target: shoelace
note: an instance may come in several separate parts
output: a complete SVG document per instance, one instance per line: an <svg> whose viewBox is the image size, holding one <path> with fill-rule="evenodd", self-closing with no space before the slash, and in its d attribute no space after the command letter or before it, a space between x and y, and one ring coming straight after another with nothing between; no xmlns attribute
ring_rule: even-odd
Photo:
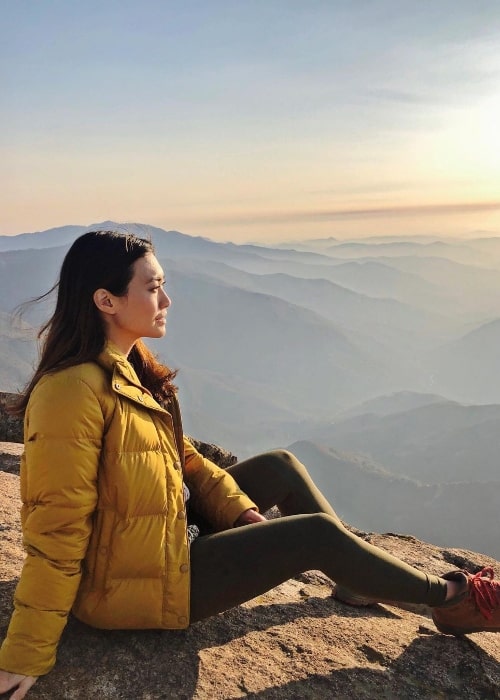
<svg viewBox="0 0 500 700"><path fill-rule="evenodd" d="M470 583L469 595L473 600L479 610L484 617L489 620L493 617L493 612L500 604L500 581L494 581L494 572L492 567L485 567L469 579Z"/></svg>

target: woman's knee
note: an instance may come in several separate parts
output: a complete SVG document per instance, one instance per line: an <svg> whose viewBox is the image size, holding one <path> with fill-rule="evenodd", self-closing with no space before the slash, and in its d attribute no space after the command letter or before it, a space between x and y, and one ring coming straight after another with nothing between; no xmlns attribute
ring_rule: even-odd
<svg viewBox="0 0 500 700"><path fill-rule="evenodd" d="M254 500L258 503L266 504L265 510L276 504L283 515L288 515L323 512L338 520L338 517L329 503L315 484L313 479L306 468L293 453L284 449L278 449L259 455L229 469L242 489L250 494L254 492ZM251 478L252 491L245 487Z"/></svg>
<svg viewBox="0 0 500 700"><path fill-rule="evenodd" d="M294 454L287 450L283 449L276 449L267 453L268 459L281 469L291 472L298 472L302 474L307 474L307 471L303 464L297 459Z"/></svg>

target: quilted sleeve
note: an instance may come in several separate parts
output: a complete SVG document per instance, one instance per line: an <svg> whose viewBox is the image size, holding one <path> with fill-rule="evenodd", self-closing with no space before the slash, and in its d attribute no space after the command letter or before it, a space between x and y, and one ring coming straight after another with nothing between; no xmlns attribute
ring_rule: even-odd
<svg viewBox="0 0 500 700"><path fill-rule="evenodd" d="M256 505L238 486L234 479L230 474L202 456L186 438L184 438L184 449L186 468L186 480L190 489L193 504L197 511L219 530L232 528L238 518L245 510L252 509L258 510Z"/></svg>
<svg viewBox="0 0 500 700"><path fill-rule="evenodd" d="M38 676L48 672L55 663L57 645L76 595L81 577L81 562L85 555L92 526L92 517L97 503L97 473L104 427L103 413L99 401L88 385L79 378L70 377L64 372L42 378L31 395L25 421L25 448L21 468L22 519L24 543L27 555L14 598L14 611L5 640L0 650L0 669L16 673Z"/></svg>

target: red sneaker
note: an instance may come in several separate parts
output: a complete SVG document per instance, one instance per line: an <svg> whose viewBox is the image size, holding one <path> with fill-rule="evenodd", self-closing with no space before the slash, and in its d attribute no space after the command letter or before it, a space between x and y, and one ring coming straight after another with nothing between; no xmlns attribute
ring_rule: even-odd
<svg viewBox="0 0 500 700"><path fill-rule="evenodd" d="M455 571L443 576L444 579L458 581L463 580L467 581L467 589L463 594L441 606L433 609L432 618L438 630L443 633L457 636L477 632L500 632L500 580L494 580L494 570L490 567L486 567L474 575L464 571Z"/></svg>

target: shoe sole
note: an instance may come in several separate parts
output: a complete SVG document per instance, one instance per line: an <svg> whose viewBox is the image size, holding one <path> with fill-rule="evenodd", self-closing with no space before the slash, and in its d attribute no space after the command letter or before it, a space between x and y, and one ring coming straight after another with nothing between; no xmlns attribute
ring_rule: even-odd
<svg viewBox="0 0 500 700"><path fill-rule="evenodd" d="M464 628L459 628L438 622L433 617L433 621L436 627L441 633L454 636L461 636L469 634L485 632L499 632L500 629L496 628Z"/></svg>

